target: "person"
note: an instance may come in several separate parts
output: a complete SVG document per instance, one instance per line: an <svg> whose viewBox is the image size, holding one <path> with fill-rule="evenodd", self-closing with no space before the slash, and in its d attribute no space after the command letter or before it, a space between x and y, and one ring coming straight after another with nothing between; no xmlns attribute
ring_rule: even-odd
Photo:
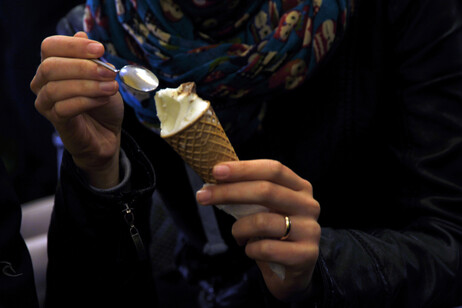
<svg viewBox="0 0 462 308"><path fill-rule="evenodd" d="M21 208L16 194L2 160L0 160L0 202L2 209L0 219L0 307L5 308L38 308L39 306L34 280L34 276L31 258L28 250L23 238L20 233L21 217Z"/></svg>
<svg viewBox="0 0 462 308"><path fill-rule="evenodd" d="M46 38L42 44L42 62L31 83L37 110L54 125L66 147L50 233L47 306L52 307L129 305L133 307L342 307L451 307L462 304L462 254L462 178L459 171L462 164L462 57L462 6L457 0L450 0L437 10L432 1L229 1L87 1L84 32ZM201 180L159 136L152 96L137 96L116 82L117 75L88 60L103 57L116 66L135 62L149 67L160 78L160 88L175 86L187 81L195 81L199 95L210 100L241 161L219 163L212 171L219 184L202 186ZM270 211L249 215L236 220L210 204L260 204ZM269 266L274 263L283 265L286 274L282 279Z"/></svg>

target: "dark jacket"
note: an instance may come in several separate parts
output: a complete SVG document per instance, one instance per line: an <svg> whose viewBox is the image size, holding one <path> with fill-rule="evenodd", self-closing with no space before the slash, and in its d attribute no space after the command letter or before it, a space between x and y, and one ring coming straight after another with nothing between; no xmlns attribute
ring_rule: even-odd
<svg viewBox="0 0 462 308"><path fill-rule="evenodd" d="M2 161L0 161L0 205L1 209L0 214L0 308L37 308L38 304L31 259L25 243L20 233L21 219L21 208L19 202L6 171Z"/></svg>
<svg viewBox="0 0 462 308"><path fill-rule="evenodd" d="M311 297L298 303L303 307L316 301L320 307L450 307L462 304L462 58L462 3L457 0L446 0L440 9L433 0L383 1L356 1L355 13L345 36L336 42L330 55L298 90L267 99L267 113L261 127L246 140L237 142L234 136L242 136L243 132L231 132L231 140L240 159L265 158L277 159L311 182L314 188L314 196L321 204L322 237ZM184 293L171 299L178 302L197 291L209 302L221 301L214 297L231 280L241 291L241 298L260 306L282 306L267 293L253 264L234 243L230 235L232 220L223 213L215 210L215 216L228 251L224 253L206 255L204 248L208 241L182 161L158 136L139 125L128 107L124 126L136 140L154 166L157 184L153 214L162 211L173 230L150 239L153 223L149 227L146 194L141 194L132 206L140 213L136 215L140 232L150 253L156 260L144 269L137 259L135 246L120 215L120 208L106 203L120 203L121 196L114 194L95 196L78 178L76 169L65 165L50 238L51 298L62 292L75 293L74 289L64 291L62 281L75 284L78 296L87 291L83 278L92 280L90 290L111 299L126 287L139 296L147 289L158 291L147 293L161 301L173 294ZM152 180L147 163L143 170L138 150L126 149L132 153L134 187L148 187ZM173 247L155 244L172 235ZM178 268L161 271L157 268L172 263ZM71 277L62 274L79 264ZM159 256L158 251L172 252L172 257ZM148 269L157 282L148 280ZM194 283L198 285L197 290L185 287ZM204 295L204 280L210 292ZM80 183L77 187L68 186L76 181Z"/></svg>

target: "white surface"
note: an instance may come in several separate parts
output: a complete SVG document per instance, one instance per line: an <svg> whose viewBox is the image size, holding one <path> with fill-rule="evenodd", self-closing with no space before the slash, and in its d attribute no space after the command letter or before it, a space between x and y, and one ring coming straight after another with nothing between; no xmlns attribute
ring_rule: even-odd
<svg viewBox="0 0 462 308"><path fill-rule="evenodd" d="M46 284L47 252L47 236L54 200L54 196L51 196L26 203L22 205L22 216L21 233L24 238L32 259L32 263L34 270L34 275L38 298L41 306L43 306L44 297L45 297Z"/></svg>

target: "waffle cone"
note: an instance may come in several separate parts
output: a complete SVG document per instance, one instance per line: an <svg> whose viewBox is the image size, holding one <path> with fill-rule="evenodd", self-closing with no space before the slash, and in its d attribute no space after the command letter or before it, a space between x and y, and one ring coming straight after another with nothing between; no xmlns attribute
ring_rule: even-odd
<svg viewBox="0 0 462 308"><path fill-rule="evenodd" d="M182 158L206 183L217 183L212 174L212 170L215 165L221 162L228 161L234 161L239 160L213 109L209 102L209 106L198 119L175 134L163 136L164 139Z"/></svg>

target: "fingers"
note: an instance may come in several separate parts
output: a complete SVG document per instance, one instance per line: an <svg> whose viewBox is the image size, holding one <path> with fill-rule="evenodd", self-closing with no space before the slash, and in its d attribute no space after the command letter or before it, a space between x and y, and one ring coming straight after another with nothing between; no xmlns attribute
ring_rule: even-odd
<svg viewBox="0 0 462 308"><path fill-rule="evenodd" d="M110 102L110 97L103 97L91 99L83 96L57 102L51 109L45 111L39 110L42 115L43 115L54 124L59 124L65 122L70 119L79 115L86 113Z"/></svg>
<svg viewBox="0 0 462 308"><path fill-rule="evenodd" d="M104 53L104 47L101 43L87 39L86 33L78 32L75 37L63 36L54 36L46 38L42 43L41 51L42 55L42 62L37 71L31 83L31 89L36 95L41 87L45 84L50 81L66 79L80 79L115 78L115 73L111 72L106 72L95 63L88 62L82 59L91 59L101 57Z"/></svg>
<svg viewBox="0 0 462 308"><path fill-rule="evenodd" d="M52 57L43 61L38 70L31 83L31 90L37 95L43 86L49 82L63 80L70 80L75 79L86 80L84 79L105 81L114 80L117 74L96 64L88 60L62 58Z"/></svg>
<svg viewBox="0 0 462 308"><path fill-rule="evenodd" d="M318 203L312 196L308 189L298 192L283 186L266 181L257 180L255 181L228 183L224 183L216 185L208 185L203 187L196 195L198 202L204 205L219 204L258 204L270 208L274 212L285 213L291 215L299 214L300 215L307 215L319 217L320 207Z"/></svg>
<svg viewBox="0 0 462 308"><path fill-rule="evenodd" d="M105 104L118 90L118 85L115 80L116 74L87 59L101 57L105 51L102 44L88 39L87 35L83 32L79 32L74 37L62 36L55 36L45 39L42 44L42 62L30 85L31 89L37 96L35 104L37 110L50 120L57 121L74 116Z"/></svg>
<svg viewBox="0 0 462 308"><path fill-rule="evenodd" d="M319 248L318 244L314 243L311 245L301 245L297 243L265 239L247 243L245 250L246 254L252 259L264 262L270 262L280 264L285 266L287 270L294 271L303 270L306 266L307 262L317 259L319 254Z"/></svg>
<svg viewBox="0 0 462 308"><path fill-rule="evenodd" d="M317 221L320 213L319 203L313 198L313 190L311 184L277 161L267 160L253 160L249 161L227 162L216 165L213 169L213 175L219 183L214 185L206 185L198 191L196 197L198 202L205 205L216 204L254 204L268 207L270 211L247 215L237 219L232 228L232 234L239 245L244 245L247 256L255 260L261 271L266 284L270 291L278 298L286 298L292 293L307 289L319 254L319 244L321 233L321 228ZM285 267L285 279L281 279L273 270L272 264L279 264ZM286 214L290 219L289 225L285 218Z"/></svg>
<svg viewBox="0 0 462 308"><path fill-rule="evenodd" d="M74 37L58 35L49 37L42 42L41 51L42 61L50 57L61 57L74 58L89 59L102 57L104 53L104 46L100 43L96 41L88 39L85 34L79 33Z"/></svg>
<svg viewBox="0 0 462 308"><path fill-rule="evenodd" d="M105 97L114 95L118 89L118 85L115 80L109 81L101 81L103 82L88 80L64 80L62 81L55 81L49 82L42 87L37 96L36 103L36 108L40 111L51 109L55 103L75 97L79 97L83 95L90 98Z"/></svg>
<svg viewBox="0 0 462 308"><path fill-rule="evenodd" d="M80 31L76 33L75 32L74 37L84 38L88 38L88 36L84 31Z"/></svg>
<svg viewBox="0 0 462 308"><path fill-rule="evenodd" d="M286 231L284 216L273 213L261 213L250 215L237 220L233 226L232 232L239 245L246 245L245 251L248 256L258 262L266 262L277 263L285 266L287 270L293 274L297 272L303 272L312 267L309 264L314 264L318 257L319 253L319 243L321 235L321 228L315 219L304 217L294 216L290 217L292 223L292 227L289 233L289 237L283 241L279 239Z"/></svg>
<svg viewBox="0 0 462 308"><path fill-rule="evenodd" d="M285 298L294 292L305 290L309 283L319 254L319 244L321 233L321 228L317 221L320 213L319 203L313 198L313 190L311 184L277 161L267 160L254 160L250 161L226 162L215 166L212 173L219 184L204 186L196 195L198 202L205 205L216 204L255 204L267 207L271 211L252 214L239 218L234 224L232 230L233 236L239 245L245 245L245 251L248 256L256 261L261 271L266 284L271 292L278 298ZM281 279L273 270L272 264L279 264L285 267L285 279ZM286 214L290 219L290 224L286 224ZM284 236L289 229L288 236Z"/></svg>
<svg viewBox="0 0 462 308"><path fill-rule="evenodd" d="M311 184L297 175L290 169L278 162L270 160L253 160L249 161L228 162L220 164L214 167L213 172L214 176L221 181L216 185L208 185L203 187L196 195L198 202L204 205L219 204L257 204L268 207L274 212L284 213L290 215L308 215L318 218L320 210L318 202L313 198Z"/></svg>
<svg viewBox="0 0 462 308"><path fill-rule="evenodd" d="M215 185L210 185L206 186L197 193L198 202L204 205L217 204L258 204L270 208L273 212L286 213L292 215L298 214L319 217L319 204L314 200L310 194L297 193L283 186L264 181L253 181L251 182L243 182Z"/></svg>
<svg viewBox="0 0 462 308"><path fill-rule="evenodd" d="M216 165L213 170L213 174L216 179L221 182L251 181L254 180L266 180L281 185L285 186L296 191L305 189L312 190L310 183L297 175L289 168L277 161L271 160L263 160L241 161L227 162Z"/></svg>
<svg viewBox="0 0 462 308"><path fill-rule="evenodd" d="M117 82L106 74L98 74L98 70L94 66L99 66L89 61L85 60L80 67L71 66L66 70L54 70L50 72L46 78L37 77L30 86L36 91L37 97L35 103L36 109L43 115L50 120L58 120L66 119L89 110L97 107L106 102L108 98L116 94L118 90L118 86ZM95 80L85 79L90 75L95 75L94 78L99 78L102 80ZM87 73L83 73L87 65L93 67ZM80 77L80 71L84 79L71 79ZM64 59L58 59L58 63ZM111 72L105 69L105 71Z"/></svg>
<svg viewBox="0 0 462 308"><path fill-rule="evenodd" d="M232 229L232 234L239 245L245 245L250 239L261 238L279 240L286 233L286 226L284 216L276 213L258 213L253 215L249 215L241 218L234 223ZM284 241L290 241L294 242L301 241L305 241L313 238L318 239L320 236L320 227L315 219L301 216L289 216L291 223L291 227L288 235L289 237Z"/></svg>
<svg viewBox="0 0 462 308"><path fill-rule="evenodd" d="M284 221L283 222L284 217L279 214L275 213L257 213L257 214L246 216L241 218L234 223L232 229L232 234L235 239L240 246L246 244L249 239L254 238L272 238L276 239L281 237L284 235L286 227Z"/></svg>

